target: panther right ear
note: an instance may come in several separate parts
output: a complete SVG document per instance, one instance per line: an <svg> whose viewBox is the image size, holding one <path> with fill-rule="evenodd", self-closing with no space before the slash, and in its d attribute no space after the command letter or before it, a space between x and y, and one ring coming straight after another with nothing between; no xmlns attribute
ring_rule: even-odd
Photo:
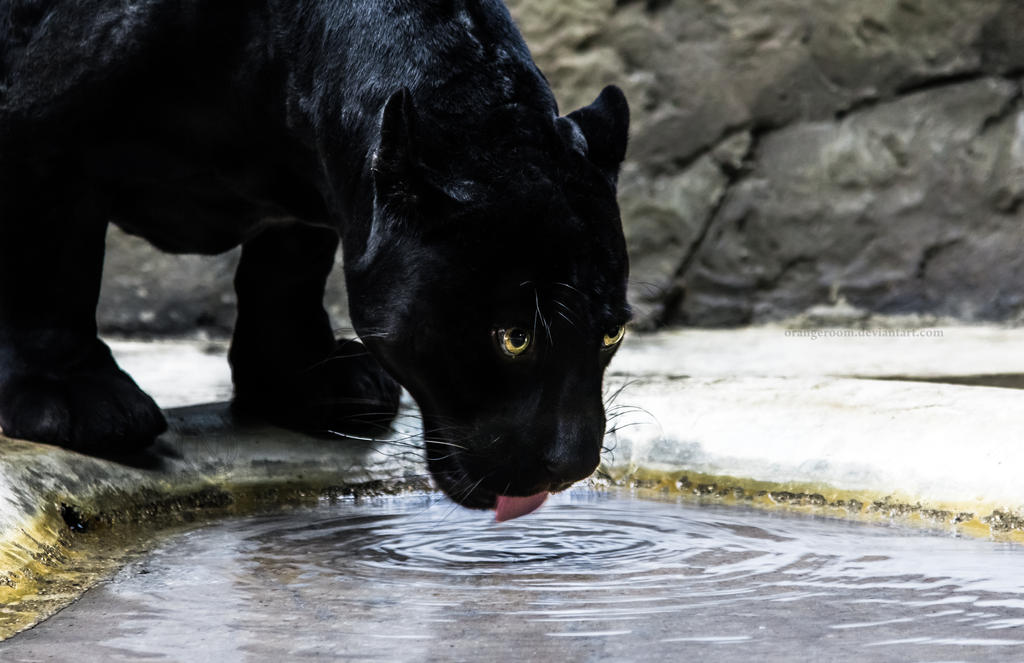
<svg viewBox="0 0 1024 663"><path fill-rule="evenodd" d="M617 181L620 166L625 156L628 139L629 125L629 109L627 101L623 93L618 87L610 85L604 88L595 101L591 104L568 114L567 118L576 123L586 140L587 156L613 183Z"/></svg>
<svg viewBox="0 0 1024 663"><path fill-rule="evenodd" d="M416 114L411 93L407 88L402 88L390 96L384 106L380 126L380 142L371 162L377 198L381 203L401 207L409 206L416 202L417 158L415 144L415 132Z"/></svg>

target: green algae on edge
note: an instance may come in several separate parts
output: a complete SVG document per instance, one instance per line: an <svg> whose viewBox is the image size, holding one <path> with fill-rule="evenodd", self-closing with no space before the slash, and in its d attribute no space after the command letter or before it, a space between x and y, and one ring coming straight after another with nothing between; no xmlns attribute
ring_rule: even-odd
<svg viewBox="0 0 1024 663"><path fill-rule="evenodd" d="M913 526L950 531L975 537L1024 543L1024 515L1020 510L993 503L971 502L947 502L925 503L913 496L872 491L840 490L827 485L801 482L773 482L680 470L654 470L642 467L625 469L601 467L598 474L610 485L635 489L639 497L663 499L672 497L700 502L709 500L726 504L744 504L766 509L801 512L878 523L898 522Z"/></svg>

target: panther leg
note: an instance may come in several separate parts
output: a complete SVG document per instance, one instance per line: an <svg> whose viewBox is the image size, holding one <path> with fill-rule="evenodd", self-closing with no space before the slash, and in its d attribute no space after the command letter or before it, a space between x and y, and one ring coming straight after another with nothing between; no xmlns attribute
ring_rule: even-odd
<svg viewBox="0 0 1024 663"><path fill-rule="evenodd" d="M0 428L6 436L55 444L87 453L100 455L128 453L149 445L167 426L159 407L116 364L107 346L97 338L95 315L102 269L106 220L100 209L84 197L67 196L66 202L53 203L60 193L46 191L27 197L25 186L13 186L11 180L0 177ZM31 204L17 204L16 197L33 199Z"/></svg>
<svg viewBox="0 0 1024 663"><path fill-rule="evenodd" d="M336 231L297 223L268 229L244 243L235 281L239 309L229 357L235 388L235 407L286 428L322 435L331 431L357 435L371 435L384 432L397 413L400 387L357 340L335 340L323 303L325 283L332 266L338 242Z"/></svg>

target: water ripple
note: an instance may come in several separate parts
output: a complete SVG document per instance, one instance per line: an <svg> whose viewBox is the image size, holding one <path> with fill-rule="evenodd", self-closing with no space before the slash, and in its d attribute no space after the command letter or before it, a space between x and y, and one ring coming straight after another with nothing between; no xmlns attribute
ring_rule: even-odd
<svg viewBox="0 0 1024 663"><path fill-rule="evenodd" d="M490 514L456 509L434 497L325 505L313 510L221 523L183 537L122 572L111 585L95 592L32 632L38 638L51 631L55 647L69 638L116 661L163 657L173 660L288 660L317 654L348 660L627 660L678 657L765 660L901 661L910 660L1016 660L1024 639L1024 550L1017 546L818 518L784 517L736 508L698 508L584 493L555 496L539 513L497 525ZM23 646L20 659L0 652L4 660L45 660L51 652Z"/></svg>

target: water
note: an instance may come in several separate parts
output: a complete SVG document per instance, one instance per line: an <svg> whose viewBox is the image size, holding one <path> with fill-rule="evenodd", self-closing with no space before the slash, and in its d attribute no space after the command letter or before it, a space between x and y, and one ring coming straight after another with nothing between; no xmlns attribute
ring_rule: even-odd
<svg viewBox="0 0 1024 663"><path fill-rule="evenodd" d="M1024 659L1024 547L883 526L721 507L652 502L584 492L558 496L534 515L500 525L432 497L390 499L364 504L337 503L275 515L222 522L174 538L45 623L0 645L2 661L288 661L292 660L489 661L691 660L926 661L1018 661Z"/></svg>

